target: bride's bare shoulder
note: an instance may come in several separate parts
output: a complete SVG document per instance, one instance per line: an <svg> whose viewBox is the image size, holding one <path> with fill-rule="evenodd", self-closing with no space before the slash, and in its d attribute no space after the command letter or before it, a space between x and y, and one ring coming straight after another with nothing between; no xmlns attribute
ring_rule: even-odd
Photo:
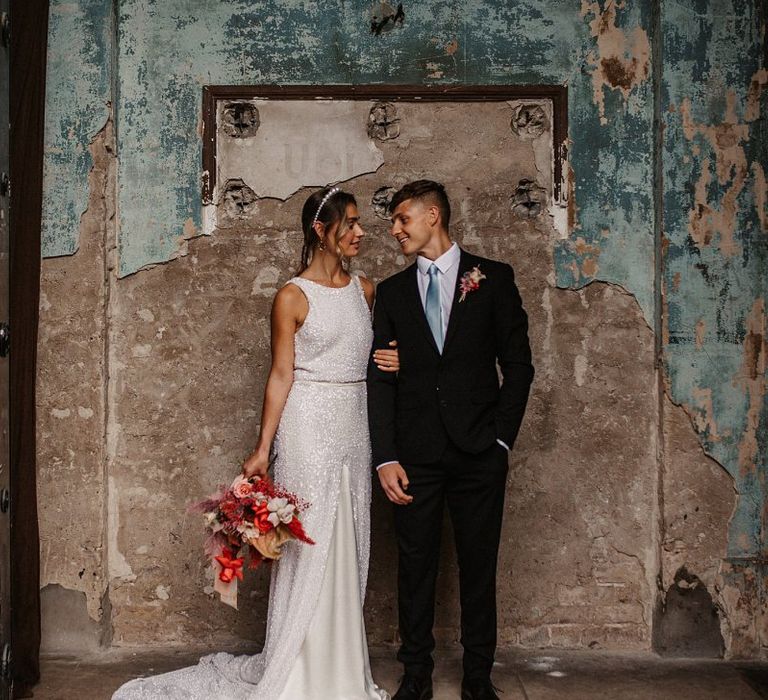
<svg viewBox="0 0 768 700"><path fill-rule="evenodd" d="M296 316L301 316L305 315L308 308L308 301L303 291L297 284L287 283L276 293L273 304L273 311L277 313L287 313Z"/></svg>

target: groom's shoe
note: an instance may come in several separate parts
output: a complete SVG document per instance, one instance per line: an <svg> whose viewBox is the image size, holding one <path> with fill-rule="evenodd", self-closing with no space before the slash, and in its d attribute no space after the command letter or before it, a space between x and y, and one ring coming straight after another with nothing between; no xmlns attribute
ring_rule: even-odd
<svg viewBox="0 0 768 700"><path fill-rule="evenodd" d="M433 690L431 676L415 676L406 673L402 680L399 689L391 700L431 700L433 697Z"/></svg>
<svg viewBox="0 0 768 700"><path fill-rule="evenodd" d="M461 695L462 700L499 700L496 690L489 679L469 680L462 680Z"/></svg>

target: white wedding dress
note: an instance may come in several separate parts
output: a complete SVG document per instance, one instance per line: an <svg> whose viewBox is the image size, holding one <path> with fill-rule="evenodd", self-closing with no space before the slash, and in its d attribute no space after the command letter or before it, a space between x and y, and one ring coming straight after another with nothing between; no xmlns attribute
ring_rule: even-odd
<svg viewBox="0 0 768 700"><path fill-rule="evenodd" d="M389 700L389 695L372 682L362 610L366 587L370 545L371 456L367 419L365 375L372 339L370 314L358 276L353 276L349 286L333 289L299 277L288 281L301 289L309 301L309 314L295 336L295 378L275 438L275 481L312 503L302 517L305 529L317 544L310 546L293 541L285 544L283 557L273 565L265 645L261 654L241 657L219 652L202 658L196 666L128 682L116 691L112 700Z"/></svg>

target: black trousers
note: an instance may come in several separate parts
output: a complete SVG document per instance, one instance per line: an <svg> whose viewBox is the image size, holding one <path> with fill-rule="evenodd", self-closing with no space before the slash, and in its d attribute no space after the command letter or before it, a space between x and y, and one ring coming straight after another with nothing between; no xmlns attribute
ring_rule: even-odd
<svg viewBox="0 0 768 700"><path fill-rule="evenodd" d="M433 670L435 586L438 568L444 507L446 501L452 522L459 567L461 615L461 642L464 649L463 664L465 679L488 679L493 665L497 636L496 593L496 574L508 462L508 451L495 442L492 447L477 455L466 453L450 443L439 461L430 464L404 465L409 481L408 493L414 498L408 506L394 505L395 525L399 553L398 572L399 627L402 644L397 656L408 674L429 675Z"/></svg>

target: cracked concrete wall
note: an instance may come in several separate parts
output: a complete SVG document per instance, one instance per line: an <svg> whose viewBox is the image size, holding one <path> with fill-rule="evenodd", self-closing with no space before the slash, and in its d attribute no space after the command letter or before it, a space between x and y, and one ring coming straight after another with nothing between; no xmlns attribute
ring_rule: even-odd
<svg viewBox="0 0 768 700"><path fill-rule="evenodd" d="M224 476L250 445L260 405L240 405L244 393L257 398L266 372L266 316L271 296L294 260L293 230L302 193L268 206L240 189L211 237L201 235L201 85L279 83L568 84L569 97L568 225L555 227L537 211L537 188L517 190L510 205L532 213L513 247L494 231L511 218L487 215L499 207L499 190L459 197L460 237L469 248L516 263L535 326L539 377L513 471L522 486L510 493L509 518L541 541L512 534L501 564L515 582L505 589L503 639L511 643L646 648L681 568L695 575L715 601L728 655L759 656L765 647L765 264L765 57L760 55L765 18L744 0L663 3L662 12L654 2L514 3L404 3L404 18L371 27L370 8L343 4L162 2L52 2L48 103L40 398L44 581L85 592L89 615L115 630L115 643L260 639L266 580L253 581L243 614L223 613L189 581L201 577L196 524L179 513L178 504ZM373 640L391 639L392 589L382 585L369 614ZM393 557L379 501L374 568L386 582ZM117 153L100 162L86 182L112 105ZM200 396L207 376L226 369L219 399ZM661 150L653 152L654 99L666 128ZM393 250L364 264L376 280L388 270ZM455 637L455 610L439 612L442 641ZM353 183L368 203L377 189L366 175ZM78 494L53 487L58 478L71 481ZM112 179L103 196L94 176ZM662 327L654 310L663 292ZM445 581L444 597L454 601L456 591ZM653 220L663 206L663 231ZM662 345L654 368L653 340ZM71 291L82 278L87 293ZM606 482L623 486L606 494ZM567 493L556 481L566 475Z"/></svg>

